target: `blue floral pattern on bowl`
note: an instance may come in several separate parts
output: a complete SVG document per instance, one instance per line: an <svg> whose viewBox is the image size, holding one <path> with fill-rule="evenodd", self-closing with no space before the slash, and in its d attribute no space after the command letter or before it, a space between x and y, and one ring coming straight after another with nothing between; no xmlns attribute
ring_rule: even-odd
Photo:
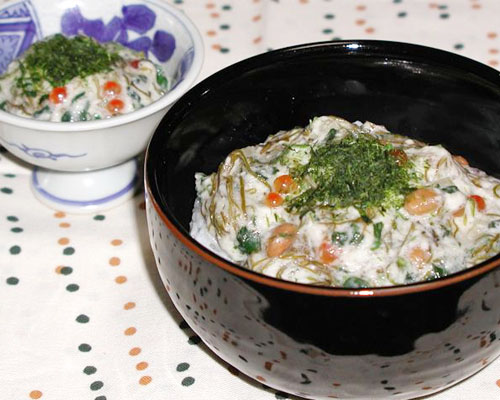
<svg viewBox="0 0 500 400"><path fill-rule="evenodd" d="M87 153L80 154L74 155L63 153L54 153L48 150L39 148L31 148L22 143L21 145L10 142L7 144L20 150L29 156L34 158L41 159L48 159L56 161L60 158L66 157L67 158L77 158L85 156Z"/></svg>
<svg viewBox="0 0 500 400"><path fill-rule="evenodd" d="M150 50L160 62L166 62L172 57L176 46L175 37L171 34L163 30L156 30L150 39L146 34L153 29L157 15L146 5L134 5L122 6L122 17L115 16L106 24L100 19L88 19L84 17L80 11L79 7L75 7L66 11L63 15L61 21L61 28L62 33L68 36L79 34L84 34L93 38L100 42L104 42L115 41L134 50L141 51L147 56ZM142 36L132 40L129 39L128 31L132 31Z"/></svg>

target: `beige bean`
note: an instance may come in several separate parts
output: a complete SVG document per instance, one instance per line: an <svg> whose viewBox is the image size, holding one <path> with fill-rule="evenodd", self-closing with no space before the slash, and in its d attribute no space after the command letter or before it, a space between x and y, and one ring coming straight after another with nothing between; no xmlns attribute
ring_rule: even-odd
<svg viewBox="0 0 500 400"><path fill-rule="evenodd" d="M416 265L420 267L427 263L431 260L432 255L431 254L428 250L423 249L420 247L414 247L409 253L409 257L412 262Z"/></svg>
<svg viewBox="0 0 500 400"><path fill-rule="evenodd" d="M274 228L271 235L268 240L267 245L267 257L278 257L290 247L295 239L296 235L298 229L296 225L289 223L284 223Z"/></svg>
<svg viewBox="0 0 500 400"><path fill-rule="evenodd" d="M412 192L406 196L405 200L404 207L409 214L416 215L420 215L427 214L433 212L439 208L441 201L440 196L433 189L425 188L421 188Z"/></svg>

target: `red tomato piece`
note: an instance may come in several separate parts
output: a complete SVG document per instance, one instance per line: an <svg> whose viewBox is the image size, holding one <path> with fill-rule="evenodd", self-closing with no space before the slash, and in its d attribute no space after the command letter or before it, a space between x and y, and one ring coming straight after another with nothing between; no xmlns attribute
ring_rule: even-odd
<svg viewBox="0 0 500 400"><path fill-rule="evenodd" d="M484 198L478 195L472 195L468 197L472 199L475 201L477 208L479 211L483 211L486 207L485 201Z"/></svg>
<svg viewBox="0 0 500 400"><path fill-rule="evenodd" d="M121 93L122 89L121 85L118 83L114 81L107 81L103 86L103 91L107 94L113 95L117 95Z"/></svg>
<svg viewBox="0 0 500 400"><path fill-rule="evenodd" d="M266 196L265 203L268 207L276 207L280 206L283 202L283 198L278 193L274 192L271 192Z"/></svg>
<svg viewBox="0 0 500 400"><path fill-rule="evenodd" d="M123 101L115 98L115 99L110 100L107 105L107 108L110 113L114 114L118 113L123 109L125 105Z"/></svg>
<svg viewBox="0 0 500 400"><path fill-rule="evenodd" d="M67 91L65 87L54 87L50 94L49 95L49 101L53 103L53 104L57 104L62 103L67 96Z"/></svg>
<svg viewBox="0 0 500 400"><path fill-rule="evenodd" d="M325 264L329 264L336 260L338 258L340 250L336 246L331 243L327 242L324 242L320 245L319 250L319 257L321 262Z"/></svg>
<svg viewBox="0 0 500 400"><path fill-rule="evenodd" d="M288 193L294 189L295 185L295 183L293 179L290 175L279 175L275 180L273 184L275 191L279 193Z"/></svg>
<svg viewBox="0 0 500 400"><path fill-rule="evenodd" d="M135 59L135 60L130 61L130 63L129 63L131 67L137 69L139 66L140 61L139 59Z"/></svg>

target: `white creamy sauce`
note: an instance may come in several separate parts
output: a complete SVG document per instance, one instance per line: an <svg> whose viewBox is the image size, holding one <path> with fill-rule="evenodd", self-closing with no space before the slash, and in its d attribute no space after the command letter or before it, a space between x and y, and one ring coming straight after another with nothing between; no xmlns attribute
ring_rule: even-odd
<svg viewBox="0 0 500 400"><path fill-rule="evenodd" d="M324 116L314 118L307 127L278 132L263 143L232 152L221 165L218 172L210 175L196 174L197 197L191 223L191 235L202 244L222 257L260 273L290 281L340 287L374 287L404 284L438 278L477 264L500 252L500 180L469 166L463 158L453 156L441 146L428 145L389 132L383 127L368 122L352 124L340 118ZM270 204L268 195L276 190L275 182L281 175L293 176L297 166L308 164L313 151L324 145L333 146L347 136L372 138L405 154L405 166L408 170L410 189L402 195L398 206L372 211L368 217L354 207L337 208L319 207L302 213L289 209L289 201L304 192L304 187L297 185L287 192L279 193L279 204ZM280 240L287 243L277 254L273 247ZM335 133L335 141L328 142L332 129ZM286 227L294 229L277 234L275 228L283 231ZM414 200L415 196L423 193L425 198ZM285 161L277 162L284 154L287 150ZM424 204L432 204L426 212Z"/></svg>
<svg viewBox="0 0 500 400"><path fill-rule="evenodd" d="M47 81L42 82L43 90L37 90L36 96L25 94L16 83L22 74L20 64L25 60L25 55L10 64L7 71L0 78L0 109L19 116L32 118L45 121L68 122L94 120L107 118L117 115L128 113L150 104L162 97L168 90L169 82L160 66L145 58L143 53L137 52L116 43L107 43L102 45L106 50L118 53L122 59L106 71L81 78L76 76L64 85L54 101L54 87Z"/></svg>

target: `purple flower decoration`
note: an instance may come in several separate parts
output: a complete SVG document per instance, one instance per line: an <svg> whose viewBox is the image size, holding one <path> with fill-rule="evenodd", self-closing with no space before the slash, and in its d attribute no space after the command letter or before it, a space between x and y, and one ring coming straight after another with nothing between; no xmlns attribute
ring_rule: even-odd
<svg viewBox="0 0 500 400"><path fill-rule="evenodd" d="M147 54L152 42L151 39L146 36L143 36L139 38L134 40L127 43L126 46L134 50L144 52L144 54Z"/></svg>
<svg viewBox="0 0 500 400"><path fill-rule="evenodd" d="M150 50L160 62L164 62L169 60L172 56L176 47L175 37L171 34L162 30L156 31L152 39L144 34L154 27L156 19L155 13L149 8L143 5L130 5L122 7L123 18L115 16L106 25L101 18L92 20L83 17L78 7L76 7L66 10L61 19L61 32L69 36L73 36L82 33L95 39L100 42L104 42L115 41L134 50L143 52L146 56ZM144 35L133 40L129 41L128 30Z"/></svg>
<svg viewBox="0 0 500 400"><path fill-rule="evenodd" d="M152 48L152 52L156 57L159 61L164 62L170 59L175 51L176 45L175 37L169 33L161 30L158 30L155 34L153 39Z"/></svg>
<svg viewBox="0 0 500 400"><path fill-rule="evenodd" d="M61 22L61 29L63 33L70 36L77 35L83 24L84 19L80 12L79 8L75 7L67 10L62 17Z"/></svg>
<svg viewBox="0 0 500 400"><path fill-rule="evenodd" d="M154 25L156 18L155 13L146 6L142 5L131 5L122 7L123 19L125 27L140 34L143 34L150 30Z"/></svg>

